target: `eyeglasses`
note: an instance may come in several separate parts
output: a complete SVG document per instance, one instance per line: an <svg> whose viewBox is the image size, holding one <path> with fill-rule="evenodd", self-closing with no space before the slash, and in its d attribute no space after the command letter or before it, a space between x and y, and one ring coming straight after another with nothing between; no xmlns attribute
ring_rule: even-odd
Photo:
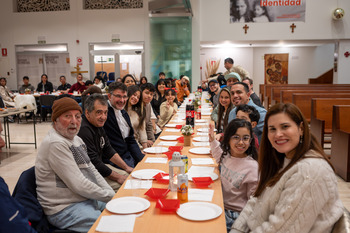
<svg viewBox="0 0 350 233"><path fill-rule="evenodd" d="M245 136L241 137L237 135L233 135L231 138L231 141L232 139L234 143L239 143L237 142L243 141L243 143L248 144L251 142L251 137L249 136Z"/></svg>
<svg viewBox="0 0 350 233"><path fill-rule="evenodd" d="M112 94L113 96L119 99L124 99L124 100L128 99L128 96L124 96Z"/></svg>

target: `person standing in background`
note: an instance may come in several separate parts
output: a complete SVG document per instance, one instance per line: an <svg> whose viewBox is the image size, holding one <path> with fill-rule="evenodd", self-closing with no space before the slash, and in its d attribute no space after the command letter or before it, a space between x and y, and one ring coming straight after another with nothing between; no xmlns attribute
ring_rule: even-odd
<svg viewBox="0 0 350 233"><path fill-rule="evenodd" d="M228 74L233 72L238 73L241 79L245 77L250 77L250 75L248 71L247 71L242 67L238 65L235 65L234 67L234 62L232 58L226 58L224 61L224 66L227 70L224 74L225 77Z"/></svg>

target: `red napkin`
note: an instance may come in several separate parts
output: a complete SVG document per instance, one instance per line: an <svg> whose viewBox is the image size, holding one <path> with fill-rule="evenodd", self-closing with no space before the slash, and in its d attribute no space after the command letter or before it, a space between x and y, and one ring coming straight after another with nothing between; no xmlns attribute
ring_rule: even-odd
<svg viewBox="0 0 350 233"><path fill-rule="evenodd" d="M175 151L181 152L181 151L183 148L183 146L169 146L168 150L169 148L169 152L170 151L176 152Z"/></svg>
<svg viewBox="0 0 350 233"><path fill-rule="evenodd" d="M183 143L184 141L184 137L182 136L177 139L179 141L177 142Z"/></svg>
<svg viewBox="0 0 350 233"><path fill-rule="evenodd" d="M181 129L183 125L176 125L176 129Z"/></svg>

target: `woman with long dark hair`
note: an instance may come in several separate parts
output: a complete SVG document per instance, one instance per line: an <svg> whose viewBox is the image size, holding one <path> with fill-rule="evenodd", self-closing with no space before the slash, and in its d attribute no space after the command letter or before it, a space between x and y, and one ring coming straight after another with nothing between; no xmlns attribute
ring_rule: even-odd
<svg viewBox="0 0 350 233"><path fill-rule="evenodd" d="M333 167L315 137L311 134L307 120L296 105L288 103L274 105L266 114L259 156L259 183L254 196L250 199L233 226L231 232L312 232L316 233L323 232L331 232L334 225L343 213L343 206L337 191L337 181Z"/></svg>
<svg viewBox="0 0 350 233"><path fill-rule="evenodd" d="M145 120L146 112L143 105L142 97L142 93L140 87L136 85L133 85L128 87L128 99L126 104L125 109L128 113L135 133L135 138L137 142L141 145L143 149L148 147L147 144L147 139L146 126Z"/></svg>
<svg viewBox="0 0 350 233"><path fill-rule="evenodd" d="M158 117L160 113L160 106L165 100L166 102L165 93L166 85L166 81L163 79L159 79L156 84L155 87L156 91L152 101L151 102L152 107L156 116Z"/></svg>

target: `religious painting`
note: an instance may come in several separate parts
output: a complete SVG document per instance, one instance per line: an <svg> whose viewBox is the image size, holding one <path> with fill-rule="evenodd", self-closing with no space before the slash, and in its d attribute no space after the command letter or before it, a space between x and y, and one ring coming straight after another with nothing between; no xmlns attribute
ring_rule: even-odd
<svg viewBox="0 0 350 233"><path fill-rule="evenodd" d="M230 0L230 23L248 23L246 22L255 23L282 22L305 22L305 18L306 0L302 1L303 0Z"/></svg>
<svg viewBox="0 0 350 233"><path fill-rule="evenodd" d="M289 55L288 53L286 54L265 54L264 58L265 62L265 84L288 84L288 61Z"/></svg>

